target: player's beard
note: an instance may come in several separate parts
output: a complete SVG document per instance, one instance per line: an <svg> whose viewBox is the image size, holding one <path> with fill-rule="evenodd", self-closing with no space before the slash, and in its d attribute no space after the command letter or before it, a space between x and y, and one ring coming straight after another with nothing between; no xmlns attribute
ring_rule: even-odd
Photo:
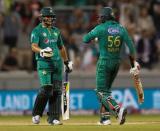
<svg viewBox="0 0 160 131"><path fill-rule="evenodd" d="M99 24L103 23L102 17L100 16L98 16L97 19L97 23Z"/></svg>
<svg viewBox="0 0 160 131"><path fill-rule="evenodd" d="M47 18L43 19L43 25L48 28L51 28L53 26L53 22L54 23L52 18L48 18L46 19Z"/></svg>

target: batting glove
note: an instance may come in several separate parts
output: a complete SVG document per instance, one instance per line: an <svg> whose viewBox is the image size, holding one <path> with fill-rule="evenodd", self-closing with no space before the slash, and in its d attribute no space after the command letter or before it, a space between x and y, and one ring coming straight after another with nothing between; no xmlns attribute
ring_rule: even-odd
<svg viewBox="0 0 160 131"><path fill-rule="evenodd" d="M65 72L69 73L72 72L73 68L73 62L71 61L65 61L64 64L65 65L64 68Z"/></svg>
<svg viewBox="0 0 160 131"><path fill-rule="evenodd" d="M42 49L40 51L40 56L44 58L49 58L53 56L53 52L51 48L50 47L46 47L48 48Z"/></svg>
<svg viewBox="0 0 160 131"><path fill-rule="evenodd" d="M130 69L130 74L134 75L135 77L135 75L139 75L140 71L140 67L139 63L135 61L134 63L134 67Z"/></svg>

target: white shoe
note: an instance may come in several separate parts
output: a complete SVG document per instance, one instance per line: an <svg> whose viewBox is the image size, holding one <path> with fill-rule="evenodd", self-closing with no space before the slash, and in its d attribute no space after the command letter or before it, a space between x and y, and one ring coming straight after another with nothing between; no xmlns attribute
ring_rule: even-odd
<svg viewBox="0 0 160 131"><path fill-rule="evenodd" d="M122 107L119 111L118 116L118 120L120 125L124 124L125 122L125 118L127 114L127 109L123 108Z"/></svg>
<svg viewBox="0 0 160 131"><path fill-rule="evenodd" d="M35 124L39 124L40 122L40 116L38 115L32 117L32 122Z"/></svg>
<svg viewBox="0 0 160 131"><path fill-rule="evenodd" d="M104 120L106 121L102 121L98 122L98 125L111 125L111 121L109 120Z"/></svg>
<svg viewBox="0 0 160 131"><path fill-rule="evenodd" d="M53 125L62 125L62 124L58 119L57 121L56 119L52 121L53 122L49 124Z"/></svg>

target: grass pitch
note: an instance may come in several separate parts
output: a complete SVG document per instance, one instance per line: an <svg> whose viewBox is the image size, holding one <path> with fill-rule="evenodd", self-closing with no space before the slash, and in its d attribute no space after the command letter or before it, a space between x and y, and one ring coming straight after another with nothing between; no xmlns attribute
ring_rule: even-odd
<svg viewBox="0 0 160 131"><path fill-rule="evenodd" d="M46 121L46 117L44 117L41 119L41 123L38 125L33 125L31 121L31 116L0 116L0 131L55 131L101 131L146 131L160 131L160 115L128 115L127 118L126 123L123 125L119 125L116 119L114 118L111 119L112 123L112 125L106 126L101 126L97 125L97 120L98 122L99 118L98 116L71 116L71 119L66 121L63 121L63 125L59 126L54 126L48 125L48 123Z"/></svg>

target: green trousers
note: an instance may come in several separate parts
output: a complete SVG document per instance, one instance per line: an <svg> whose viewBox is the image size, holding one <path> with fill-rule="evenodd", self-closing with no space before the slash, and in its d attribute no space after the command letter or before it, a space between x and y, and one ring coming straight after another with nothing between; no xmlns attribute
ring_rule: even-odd
<svg viewBox="0 0 160 131"><path fill-rule="evenodd" d="M55 61L50 63L46 66L45 64L47 63L42 62L38 62L38 69L37 69L40 81L41 88L42 87L48 85L52 85L54 81L62 81L62 68L63 70L62 65L63 67L62 61Z"/></svg>
<svg viewBox="0 0 160 131"><path fill-rule="evenodd" d="M111 92L112 84L118 72L120 64L120 60L110 59L101 59L101 57L98 61L97 65L96 74L96 92L101 105L102 107L102 104L105 108L105 110L101 111L101 120L108 119L110 118L109 113L111 112L115 114L117 117L118 110L119 112L120 107L116 101L111 96Z"/></svg>
<svg viewBox="0 0 160 131"><path fill-rule="evenodd" d="M101 91L105 93L111 93L111 87L114 80L117 74L119 69L120 62L119 58L118 60L116 59L117 60L104 59L100 58L98 61L96 71L96 85L97 91Z"/></svg>

